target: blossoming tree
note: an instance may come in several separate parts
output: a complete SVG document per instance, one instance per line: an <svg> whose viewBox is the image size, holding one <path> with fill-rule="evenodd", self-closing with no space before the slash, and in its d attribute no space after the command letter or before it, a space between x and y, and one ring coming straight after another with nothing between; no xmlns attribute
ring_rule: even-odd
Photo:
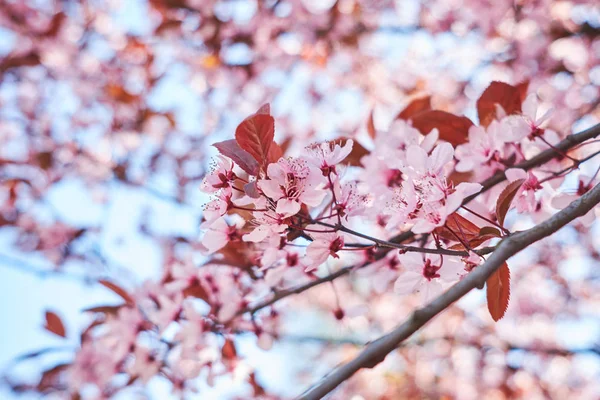
<svg viewBox="0 0 600 400"><path fill-rule="evenodd" d="M566 273L576 256L595 266L600 256L593 228L600 197L598 153L600 65L599 12L596 2L440 2L270 1L150 1L138 16L122 15L111 2L68 2L63 5L11 2L0 5L2 25L17 40L0 63L2 144L0 163L3 190L0 227L13 233L19 252L41 254L58 274L69 276L77 264L85 278L113 293L118 301L86 308L81 333L68 332L58 309L45 311L45 330L58 336L78 339L63 361L43 368L37 380L24 380L9 369L4 380L15 393L30 391L65 398L107 398L131 395L159 380L168 383L174 395L185 397L223 380L237 382L239 398L462 398L584 398L600 396L599 376L582 371L576 353L600 354L597 347L573 349L560 343L552 317L579 317L599 302L597 274L591 267L575 278ZM192 210L199 234L158 233L146 217L137 228L161 250L161 273L145 281L128 280L103 251L104 220L92 227L60 220L48 195L61 181L75 179L103 205L115 193L114 183ZM295 377L289 393L272 389L271 381L240 350L240 337L251 337L253 346L273 352L282 341L316 342L319 354L308 361L325 365ZM298 333L298 321L318 321L343 335ZM63 348L50 347L21 356L14 364L36 361ZM136 34L121 26L123 19L144 21ZM202 107L201 121L176 107L191 107ZM393 56L393 44L405 48ZM170 190L157 189L165 179Z"/></svg>

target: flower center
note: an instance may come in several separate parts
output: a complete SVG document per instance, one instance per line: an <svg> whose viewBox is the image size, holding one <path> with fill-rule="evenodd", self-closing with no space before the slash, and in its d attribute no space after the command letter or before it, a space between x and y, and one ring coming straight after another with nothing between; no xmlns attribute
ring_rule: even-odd
<svg viewBox="0 0 600 400"><path fill-rule="evenodd" d="M429 281L430 281L435 278L439 278L441 274L438 274L438 272L441 267L441 266L432 265L431 260L427 259L425 263L422 273L425 278Z"/></svg>

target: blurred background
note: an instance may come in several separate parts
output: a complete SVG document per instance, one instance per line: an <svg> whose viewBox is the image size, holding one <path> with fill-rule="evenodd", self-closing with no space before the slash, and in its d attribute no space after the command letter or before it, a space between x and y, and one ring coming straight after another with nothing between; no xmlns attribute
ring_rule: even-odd
<svg viewBox="0 0 600 400"><path fill-rule="evenodd" d="M555 108L550 127L562 133L576 132L600 122L600 6L597 1L480 1L224 0L89 0L83 1L1 0L0 5L0 365L7 384L21 379L35 381L45 369L70 357L79 343L78 333L91 319L82 309L117 301L116 295L94 282L103 277L131 289L159 276L168 265L183 260L202 263L198 241L203 205L208 201L198 187L214 149L211 143L231 138L239 121L268 101L276 121L276 140L296 152L311 141L350 135L369 148L366 124L373 109L375 128L385 131L396 113L417 95L430 94L435 108L476 118L474 102L493 79L513 83L528 81L545 106ZM489 398L598 398L600 394L600 274L598 225L591 235L580 235L576 224L558 233L555 239L512 259L513 295L507 317L494 326L487 317L483 291L470 294L414 338L415 345L400 350L375 369L358 373L337 396L352 398L440 398L442 393L455 393L448 398L472 398L482 392ZM326 287L288 301L294 312L271 352L258 349L254 337L237 337L238 348L268 394L292 397L360 349L359 345L390 329L418 303L398 301L392 293L364 293L359 278L337 282L338 291L347 296L348 318L338 322L331 313L333 298ZM211 387L200 381L202 399L222 399L249 396L248 385L221 378ZM170 398L170 384L154 379L148 386L121 393L119 398ZM43 330L45 310L57 312L67 326L66 340ZM64 350L22 361L18 356L51 346ZM40 397L0 386L0 398Z"/></svg>

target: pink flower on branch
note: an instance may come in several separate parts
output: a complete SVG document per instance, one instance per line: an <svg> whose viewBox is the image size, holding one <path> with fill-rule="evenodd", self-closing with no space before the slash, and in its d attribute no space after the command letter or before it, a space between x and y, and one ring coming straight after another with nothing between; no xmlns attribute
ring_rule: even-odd
<svg viewBox="0 0 600 400"><path fill-rule="evenodd" d="M528 95L522 105L522 114L509 116L504 119L507 125L508 129L504 137L505 142L519 142L527 137L533 139L544 134L544 130L542 127L552 114L552 109L547 110L544 114L538 117L538 99L536 94L534 93Z"/></svg>
<svg viewBox="0 0 600 400"><path fill-rule="evenodd" d="M203 235L201 242L206 248L209 255L223 248L230 242L235 240L239 240L240 236L239 229L241 226L242 222L239 222L235 225L231 226L226 223L224 218L219 218L213 222L207 221L201 227L202 229L206 229L206 231Z"/></svg>
<svg viewBox="0 0 600 400"><path fill-rule="evenodd" d="M538 204L536 200L535 193L539 190L543 188L538 179L532 172L527 172L521 169L513 168L505 170L505 174L509 182L515 182L513 181L524 180L514 202L519 213L528 212L532 212L536 210Z"/></svg>
<svg viewBox="0 0 600 400"><path fill-rule="evenodd" d="M330 141L311 145L305 148L307 152L306 156L306 160L311 164L321 169L322 173L326 176L331 172L336 172L335 166L340 163L351 153L354 143L352 139L348 139L343 145L334 141Z"/></svg>
<svg viewBox="0 0 600 400"><path fill-rule="evenodd" d="M402 294L421 293L423 302L427 302L430 299L441 293L446 286L459 280L464 271L463 266L452 257L445 257L438 255L411 253L407 253L398 255L399 261L404 270L395 282L394 288L397 293Z"/></svg>
<svg viewBox="0 0 600 400"><path fill-rule="evenodd" d="M258 186L264 194L276 203L276 212L287 217L295 215L300 211L302 204L315 207L320 205L327 193L323 188L325 184L324 178L321 171L311 166L303 159L282 158L276 163L269 164L267 171L268 179L258 180Z"/></svg>
<svg viewBox="0 0 600 400"><path fill-rule="evenodd" d="M317 268L326 261L331 256L335 258L339 258L338 252L344 247L344 239L342 235L339 231L332 231L320 225L307 225L307 231L313 240L306 249L306 255L310 260L307 271L313 270Z"/></svg>
<svg viewBox="0 0 600 400"><path fill-rule="evenodd" d="M230 188L237 177L233 171L233 162L228 158L219 154L210 171L203 180L201 186L201 190L208 193L213 193L225 188Z"/></svg>

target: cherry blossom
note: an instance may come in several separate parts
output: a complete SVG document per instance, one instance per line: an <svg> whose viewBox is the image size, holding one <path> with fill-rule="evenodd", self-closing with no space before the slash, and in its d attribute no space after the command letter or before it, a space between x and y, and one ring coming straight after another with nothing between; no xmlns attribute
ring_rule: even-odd
<svg viewBox="0 0 600 400"><path fill-rule="evenodd" d="M225 188L231 188L232 183L236 180L236 176L233 170L234 164L230 159L222 155L218 155L210 172L205 177L202 182L201 187L202 190L209 193L218 191Z"/></svg>
<svg viewBox="0 0 600 400"><path fill-rule="evenodd" d="M321 169L325 176L331 172L337 173L335 167L343 161L351 152L354 143L352 139L349 139L342 145L333 141L310 145L306 149L308 153L306 157L307 161Z"/></svg>
<svg viewBox="0 0 600 400"><path fill-rule="evenodd" d="M269 198L276 202L276 212L284 216L291 216L296 214L300 211L302 203L315 207L319 205L327 194L321 189L324 184L323 177L320 171L313 168L303 159L296 159L282 158L277 163L273 163L268 166L267 173L269 179L259 181L258 186Z"/></svg>
<svg viewBox="0 0 600 400"><path fill-rule="evenodd" d="M542 116L538 117L538 99L537 94L533 93L528 95L522 105L523 114L521 115L510 116L505 119L508 129L508 133L505 137L505 141L510 142L517 142L527 137L533 139L544 134L544 130L542 126L550 117L552 113L552 109L547 110Z"/></svg>
<svg viewBox="0 0 600 400"><path fill-rule="evenodd" d="M519 180L524 180L515 201L517 210L521 213L534 211L537 207L537 203L535 193L542 188L542 187L537 177L531 172L527 172L521 169L512 168L505 171L507 179L511 182Z"/></svg>
<svg viewBox="0 0 600 400"><path fill-rule="evenodd" d="M339 258L338 252L344 247L344 237L338 232L326 231L321 225L308 225L309 233L313 240L306 249L306 255L311 261L307 268L308 271L316 269L322 264L331 256L335 258Z"/></svg>
<svg viewBox="0 0 600 400"><path fill-rule="evenodd" d="M227 188L220 190L216 195L205 207L204 212L204 216L207 221L211 222L223 216L231 209L233 205L232 200L232 193L231 189L227 187Z"/></svg>
<svg viewBox="0 0 600 400"><path fill-rule="evenodd" d="M278 236L286 230L288 226L285 222L285 216L274 211L269 210L265 211L256 211L252 213L254 218L252 222L255 226L251 232L243 235L242 240L249 242L260 242L268 238L269 236L274 234Z"/></svg>
<svg viewBox="0 0 600 400"><path fill-rule="evenodd" d="M593 181L591 177L584 175L580 175L578 181L578 186L575 193L565 192L559 193L552 198L551 205L557 209L562 209L568 206L573 201L585 193L592 187ZM590 226L596 219L598 212L598 207L594 208L578 219L586 226Z"/></svg>
<svg viewBox="0 0 600 400"><path fill-rule="evenodd" d="M232 241L239 239L239 224L230 226L222 217L212 222L207 221L201 226L208 231L202 236L202 243L206 248L208 254L214 253L222 248Z"/></svg>
<svg viewBox="0 0 600 400"><path fill-rule="evenodd" d="M484 257L499 250L496 244L527 224L536 224L590 192L597 183L597 132L580 141L574 134L598 123L597 15L594 2L487 2L464 0L459 8L434 0L406 8L398 2L308 1L236 2L155 0L125 9L117 2L7 2L0 15L7 42L0 63L0 177L0 228L5 239L1 260L37 277L70 277L93 285L109 300L83 304L81 333L59 319L60 310L42 312L40 323L51 340L67 340L17 358L2 381L18 394L78 399L130 398L169 384L175 397L212 397L225 385L235 398L277 398L302 391L311 381L329 384L334 373L321 380L321 371L348 359L349 341L356 349L390 331L416 308L416 291L426 303L460 280L486 270ZM584 352L551 339L556 314L576 328L598 288L592 272L563 273L571 257L597 259L593 230L597 206L565 235L538 241L526 257L513 257L486 280L485 291L444 312L376 368L363 368L331 395L336 398L493 398L499 395L540 398L555 392L566 398L598 398L598 384L572 353ZM283 347L308 340L317 344L302 357L319 368L276 362L286 380L274 385L268 369L253 358L257 348L281 356ZM29 362L41 371L31 383L20 377L20 364ZM513 200L503 190L513 182L521 183ZM518 222L503 217L513 206L520 213ZM211 144L220 152L207 166ZM74 217L81 203L85 217ZM69 357L46 356L57 350Z"/></svg>
<svg viewBox="0 0 600 400"><path fill-rule="evenodd" d="M505 157L504 141L501 136L505 133L506 124L497 121L493 121L487 128L480 126L472 126L469 130L469 141L465 144L457 146L455 156L459 161L456 165L456 170L460 172L475 171L479 177L483 179L492 174L497 170L501 170L505 167L499 162ZM482 167L486 169L486 173L480 172Z"/></svg>
<svg viewBox="0 0 600 400"><path fill-rule="evenodd" d="M399 262L405 271L398 276L394 286L395 291L400 294L409 294L417 292L421 293L423 303L427 301L441 292L447 284L458 281L464 270L460 264L451 258L437 255L425 255L414 253L408 253L398 255Z"/></svg>

